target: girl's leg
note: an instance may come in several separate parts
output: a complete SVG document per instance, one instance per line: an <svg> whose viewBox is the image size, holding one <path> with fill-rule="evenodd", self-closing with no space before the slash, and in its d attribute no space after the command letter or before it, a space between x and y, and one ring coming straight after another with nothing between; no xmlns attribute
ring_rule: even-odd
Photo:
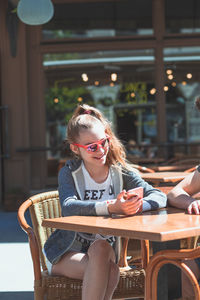
<svg viewBox="0 0 200 300"><path fill-rule="evenodd" d="M52 274L56 275L63 275L72 278L83 279L82 300L110 300L117 285L119 280L119 270L118 266L114 263L115 259L115 255L113 249L110 244L103 240L96 240L90 247L87 254L71 252L64 255L59 262L52 267Z"/></svg>
<svg viewBox="0 0 200 300"><path fill-rule="evenodd" d="M109 276L108 283L104 300L108 300L112 299L113 294L116 288L119 281L119 269L118 265L111 261L110 264L110 271Z"/></svg>
<svg viewBox="0 0 200 300"><path fill-rule="evenodd" d="M88 255L83 253L71 252L64 254L63 256L59 261L58 263L52 266L52 275L62 275L70 278L81 279L82 281L84 274L85 270L88 263Z"/></svg>
<svg viewBox="0 0 200 300"><path fill-rule="evenodd" d="M119 270L118 266L114 263L115 257L114 251L110 244L103 240L96 240L90 247L88 251L88 263L84 274L83 283L82 300L110 300L117 285L119 280Z"/></svg>
<svg viewBox="0 0 200 300"><path fill-rule="evenodd" d="M190 281L186 275L182 272L182 295L183 299L190 299L190 300L194 299L194 291L190 282ZM200 279L200 271L199 267L195 261L193 260L185 262L193 272L198 280Z"/></svg>

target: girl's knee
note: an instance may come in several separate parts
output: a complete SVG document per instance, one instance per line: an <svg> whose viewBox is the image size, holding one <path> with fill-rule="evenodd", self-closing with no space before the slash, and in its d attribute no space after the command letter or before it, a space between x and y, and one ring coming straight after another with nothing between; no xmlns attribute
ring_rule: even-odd
<svg viewBox="0 0 200 300"><path fill-rule="evenodd" d="M96 240L90 247L88 250L88 253L89 257L93 257L94 256L95 258L100 257L104 258L108 260L112 259L113 261L115 256L114 251L110 244L107 241L103 240Z"/></svg>

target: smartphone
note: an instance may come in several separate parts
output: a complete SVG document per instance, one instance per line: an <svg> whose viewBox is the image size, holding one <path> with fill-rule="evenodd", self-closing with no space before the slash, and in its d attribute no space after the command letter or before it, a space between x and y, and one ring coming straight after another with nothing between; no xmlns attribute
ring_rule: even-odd
<svg viewBox="0 0 200 300"><path fill-rule="evenodd" d="M127 195L127 199L129 199L134 196L138 196L140 200L141 199L143 198L143 187L138 187L127 191L126 194Z"/></svg>

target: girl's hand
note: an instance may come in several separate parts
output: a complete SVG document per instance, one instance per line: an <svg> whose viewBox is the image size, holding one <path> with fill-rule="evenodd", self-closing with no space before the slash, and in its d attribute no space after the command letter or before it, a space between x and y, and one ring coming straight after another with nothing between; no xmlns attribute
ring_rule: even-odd
<svg viewBox="0 0 200 300"><path fill-rule="evenodd" d="M200 200L196 200L194 201L188 206L187 210L189 214L193 214L193 213L197 215L199 215L200 213Z"/></svg>
<svg viewBox="0 0 200 300"><path fill-rule="evenodd" d="M134 196L127 200L126 199L126 192L124 189L122 192L118 194L117 199L112 202L108 204L108 209L110 214L118 214L129 215L133 215L137 213L142 211L142 206L143 202L142 199L139 199L138 196Z"/></svg>

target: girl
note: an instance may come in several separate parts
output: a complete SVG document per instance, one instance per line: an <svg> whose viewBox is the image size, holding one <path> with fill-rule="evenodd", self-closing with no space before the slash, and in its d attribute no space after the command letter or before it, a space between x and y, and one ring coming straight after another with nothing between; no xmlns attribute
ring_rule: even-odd
<svg viewBox="0 0 200 300"><path fill-rule="evenodd" d="M63 216L76 215L107 215L116 214L133 215L137 212L160 208L166 206L166 196L158 190L155 189L143 180L131 168L126 162L124 148L112 131L109 123L104 117L98 109L86 105L78 106L68 124L67 132L68 140L71 149L77 158L71 161L67 161L65 166L60 170L58 179L59 185L59 194ZM118 283L119 277L119 269L116 263L118 259L119 247L119 239L113 236L103 236L99 234L90 234L61 230L56 230L49 238L45 244L44 250L49 266L49 271L52 274L62 275L83 280L82 297L83 300L110 300ZM125 191L141 186L144 190L144 198L133 197L129 200L125 200Z"/></svg>

